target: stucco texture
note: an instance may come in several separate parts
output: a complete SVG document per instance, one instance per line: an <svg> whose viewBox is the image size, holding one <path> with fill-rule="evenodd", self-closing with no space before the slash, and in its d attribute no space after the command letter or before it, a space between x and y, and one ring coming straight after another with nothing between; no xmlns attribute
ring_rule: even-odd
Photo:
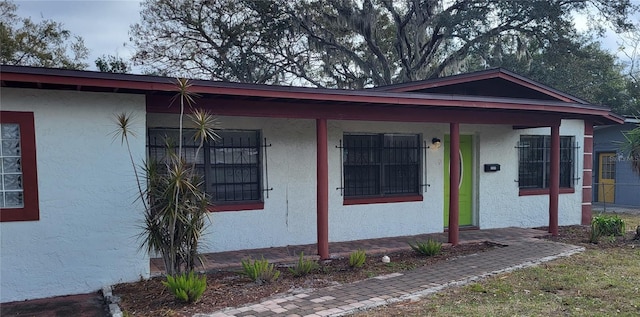
<svg viewBox="0 0 640 317"><path fill-rule="evenodd" d="M314 120L221 117L219 121L223 129L258 129L271 146L267 148L268 170L263 163L262 175L268 174L270 192L264 198L264 209L212 213L210 226L204 238L202 252L209 252L316 243L316 129ZM444 225L444 148L421 151L421 155L426 155L426 166L422 166L421 183L430 185L421 189L422 201L352 205L343 205L344 199L341 193L341 157L339 145L344 133L406 133L419 134L424 141L436 137L442 139L449 131L449 124L426 123L366 122L330 120L328 124L329 205L329 238L330 242L441 232ZM514 226L525 227L548 225L548 195L519 196L518 183L518 155L516 146L521 134L550 134L549 129L514 129L509 125L461 125L460 133L473 136L474 155L473 164L474 175L473 214L474 224L482 229ZM574 183L575 193L559 195L559 221L561 225L581 223L582 182L578 179ZM147 114L149 127L177 127L177 115ZM583 138L583 121L562 121L561 135L573 135L579 143ZM487 173L482 170L483 164L501 164L501 172ZM582 163L578 160L576 171L581 175ZM582 158L582 148L576 157Z"/></svg>
<svg viewBox="0 0 640 317"><path fill-rule="evenodd" d="M0 252L0 301L4 302L96 291L105 285L136 280L149 275L149 258L143 252L139 252L136 237L142 213L141 206L135 202L137 191L133 172L125 147L111 134L116 128L113 118L116 113L127 112L135 118L132 130L139 137L131 139L131 149L135 158L142 159L145 155L145 107L144 96L117 94L55 91L2 88L2 111L33 111L35 122L40 221L0 222L1 247Z"/></svg>

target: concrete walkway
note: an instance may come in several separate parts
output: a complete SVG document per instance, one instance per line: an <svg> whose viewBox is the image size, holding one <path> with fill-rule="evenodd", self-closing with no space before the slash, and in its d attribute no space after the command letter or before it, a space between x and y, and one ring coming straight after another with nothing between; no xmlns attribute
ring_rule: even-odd
<svg viewBox="0 0 640 317"><path fill-rule="evenodd" d="M199 317L256 316L340 316L352 314L358 311L405 300L417 298L436 292L448 287L463 285L488 276L534 265L561 257L568 256L584 250L585 248L533 238L547 233L538 230L515 228L469 231L461 231L461 241L490 241L507 246L480 253L453 259L411 271L380 276L354 283L284 295L266 300L260 303L238 307L232 307L208 314L196 314ZM444 234L436 235L442 240Z"/></svg>

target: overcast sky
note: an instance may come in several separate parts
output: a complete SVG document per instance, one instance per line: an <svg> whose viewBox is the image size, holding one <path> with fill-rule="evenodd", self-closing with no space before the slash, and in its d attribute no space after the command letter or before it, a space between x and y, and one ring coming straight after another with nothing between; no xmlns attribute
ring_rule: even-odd
<svg viewBox="0 0 640 317"><path fill-rule="evenodd" d="M63 23L65 28L84 39L86 47L91 51L88 61L91 69L95 69L94 60L103 55L115 55L127 59L134 53L130 45L128 32L130 25L139 21L139 6L140 0L73 0L63 1L13 0L18 6L18 15L22 17L31 17L36 23L44 19L48 19ZM608 32L608 36L601 40L603 47L613 52L617 51L616 36L613 32ZM586 26L586 19L582 17L576 17L576 24L579 28ZM640 0L632 0L633 3L640 4Z"/></svg>
<svg viewBox="0 0 640 317"><path fill-rule="evenodd" d="M139 21L139 0L112 0L108 1L84 0L57 1L13 0L18 7L17 15L21 17L30 17L36 22L47 19L62 23L64 28L70 30L73 34L81 36L84 40L86 46L90 51L88 62L90 69L95 69L94 60L103 55L115 55L128 59L134 52L130 45L128 32L130 25ZM128 44L123 46L124 42Z"/></svg>

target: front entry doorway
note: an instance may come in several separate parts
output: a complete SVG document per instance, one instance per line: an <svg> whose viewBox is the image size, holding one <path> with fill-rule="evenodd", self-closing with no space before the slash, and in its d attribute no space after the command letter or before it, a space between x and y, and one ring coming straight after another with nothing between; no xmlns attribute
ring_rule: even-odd
<svg viewBox="0 0 640 317"><path fill-rule="evenodd" d="M473 139L471 135L460 135L460 168L459 199L459 226L469 226L473 225L473 214L472 210L473 206L473 151L472 143ZM444 151L444 174L445 178L444 185L444 226L448 228L449 222L449 211L450 181L449 167L450 161L450 136L445 134Z"/></svg>

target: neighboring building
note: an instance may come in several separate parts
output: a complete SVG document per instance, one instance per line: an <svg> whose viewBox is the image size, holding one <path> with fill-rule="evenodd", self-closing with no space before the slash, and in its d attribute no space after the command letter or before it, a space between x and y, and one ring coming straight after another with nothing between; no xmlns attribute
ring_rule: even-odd
<svg viewBox="0 0 640 317"><path fill-rule="evenodd" d="M598 126L594 128L593 185L594 183L593 197L593 201L605 204L613 204L627 206L635 206L640 207L640 176L633 171L628 156L621 152L621 146L626 140L623 133L639 126L640 120L633 118L626 118L624 125L614 125Z"/></svg>
<svg viewBox="0 0 640 317"><path fill-rule="evenodd" d="M206 190L213 196L212 223L202 244L202 252L209 252L317 243L320 257L329 257L328 242L441 232L448 226L449 240L456 244L458 229L552 226L589 223L591 215L592 126L619 124L624 120L609 111L502 69L493 69L474 73L372 89L355 91L195 81L190 89L201 96L196 104L219 116L221 140L207 144L196 162L206 178ZM137 189L127 150L113 137L115 113L128 112L136 118L130 146L135 160L157 156L158 137L176 130L178 120L176 105L170 106L175 89L172 78L25 67L1 66L2 180L0 218L1 302L92 291L109 284L149 277L149 256L137 248L142 205L135 201Z"/></svg>

